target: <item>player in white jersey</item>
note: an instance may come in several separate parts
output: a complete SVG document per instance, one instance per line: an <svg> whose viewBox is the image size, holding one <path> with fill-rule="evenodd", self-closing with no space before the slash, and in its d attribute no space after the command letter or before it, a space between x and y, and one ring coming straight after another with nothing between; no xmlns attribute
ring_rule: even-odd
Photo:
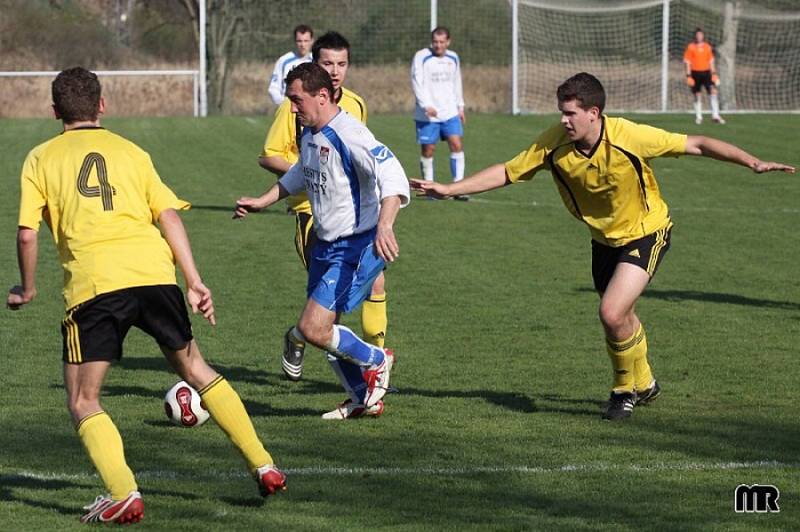
<svg viewBox="0 0 800 532"><path fill-rule="evenodd" d="M294 28L293 33L296 49L286 53L279 58L275 64L268 88L268 92L274 104L280 105L284 99L285 89L285 78L289 71L298 65L312 60L311 50L313 43L313 28L302 23Z"/></svg>
<svg viewBox="0 0 800 532"><path fill-rule="evenodd" d="M409 184L401 165L388 148L379 142L363 124L339 108L333 100L333 84L327 71L314 62L297 66L287 77L287 96L304 128L300 145L300 159L275 185L258 198L242 197L237 202L234 216L240 218L305 189L310 199L317 241L312 252L307 289L308 301L292 334L325 350L341 362L334 367L350 398L324 417L328 419L345 419L363 414L379 415L383 408L382 399L388 388L389 376L394 360L392 353L363 341L348 328L337 324L339 314L356 309L370 293L372 284L388 262L393 262L400 251L392 228L399 210L410 201Z"/></svg>
<svg viewBox="0 0 800 532"><path fill-rule="evenodd" d="M434 181L433 157L436 144L439 140L447 141L450 151L450 170L453 181L463 180L465 163L462 140L465 117L460 62L459 56L455 52L448 50L450 42L450 34L447 28L440 26L431 31L431 46L418 51L414 57L411 69L412 86L416 101L414 116L416 125L417 143L421 145L421 172L424 180ZM464 195L454 199L467 200L468 196Z"/></svg>

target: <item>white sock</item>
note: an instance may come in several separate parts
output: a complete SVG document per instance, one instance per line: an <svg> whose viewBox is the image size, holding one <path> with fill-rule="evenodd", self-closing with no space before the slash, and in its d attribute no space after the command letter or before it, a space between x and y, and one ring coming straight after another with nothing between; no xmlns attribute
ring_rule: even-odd
<svg viewBox="0 0 800 532"><path fill-rule="evenodd" d="M712 117L715 118L719 118L719 101L718 96L717 94L714 94L710 95L710 101L712 113Z"/></svg>
<svg viewBox="0 0 800 532"><path fill-rule="evenodd" d="M465 157L463 151L462 152L450 153L450 163L451 175L454 182L462 180L464 176L465 161Z"/></svg>
<svg viewBox="0 0 800 532"><path fill-rule="evenodd" d="M427 157L420 157L420 166L423 179L427 181L434 181L434 174L433 157L425 158Z"/></svg>
<svg viewBox="0 0 800 532"><path fill-rule="evenodd" d="M696 100L694 104L694 108L697 120L698 119L702 119L702 105L700 101Z"/></svg>

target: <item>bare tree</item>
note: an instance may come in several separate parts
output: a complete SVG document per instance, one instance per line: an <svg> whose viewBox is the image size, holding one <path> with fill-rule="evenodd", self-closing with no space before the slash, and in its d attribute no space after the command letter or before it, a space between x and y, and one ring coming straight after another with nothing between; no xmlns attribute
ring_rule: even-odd
<svg viewBox="0 0 800 532"><path fill-rule="evenodd" d="M245 20L244 16L246 0L206 0L207 14L207 51L209 100L213 110L219 112L224 111L225 103L225 95L229 75L228 66L233 47L236 30ZM193 22L195 42L199 42L199 9L198 0L180 0Z"/></svg>

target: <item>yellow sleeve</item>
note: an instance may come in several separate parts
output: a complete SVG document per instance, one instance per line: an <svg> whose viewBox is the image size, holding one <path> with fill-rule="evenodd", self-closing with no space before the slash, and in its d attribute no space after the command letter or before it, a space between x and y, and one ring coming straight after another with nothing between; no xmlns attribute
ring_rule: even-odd
<svg viewBox="0 0 800 532"><path fill-rule="evenodd" d="M523 151L514 158L505 163L505 168L507 176L512 183L529 180L539 171L546 167L546 156L555 147L559 144L559 139L564 136L564 129L559 123L542 133L527 150Z"/></svg>
<svg viewBox="0 0 800 532"><path fill-rule="evenodd" d="M154 220L157 221L161 213L166 209L187 210L191 208L191 204L177 197L171 189L163 183L153 165L149 155L145 155L145 160L142 164L142 170L144 173L145 187L148 205Z"/></svg>
<svg viewBox="0 0 800 532"><path fill-rule="evenodd" d="M45 190L39 175L37 175L38 159L34 149L26 158L24 162L21 174L21 184L20 205L18 222L18 226L29 228L38 231L43 215L47 203Z"/></svg>
<svg viewBox="0 0 800 532"><path fill-rule="evenodd" d="M291 112L291 103L288 99L283 101L277 109L268 133L260 156L264 157L279 156L291 163L296 162L298 157L298 149L296 143L296 130L295 117Z"/></svg>
<svg viewBox="0 0 800 532"><path fill-rule="evenodd" d="M627 137L633 148L633 152L645 159L650 159L665 156L677 157L686 153L687 135L683 134L672 133L658 128L646 125L628 122L629 129Z"/></svg>

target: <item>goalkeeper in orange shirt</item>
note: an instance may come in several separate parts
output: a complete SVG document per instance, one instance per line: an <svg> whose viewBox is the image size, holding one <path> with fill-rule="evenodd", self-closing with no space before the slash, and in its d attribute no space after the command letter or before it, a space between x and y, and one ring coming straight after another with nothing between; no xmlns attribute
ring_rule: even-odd
<svg viewBox="0 0 800 532"><path fill-rule="evenodd" d="M699 126L702 122L701 90L704 86L709 96L712 113L712 119L715 123L724 124L724 120L719 113L719 103L717 86L720 82L716 71L713 48L704 38L704 31L700 28L696 28L693 41L688 44L684 54L684 61L686 68L687 83L695 97L694 108L696 117L695 121Z"/></svg>

